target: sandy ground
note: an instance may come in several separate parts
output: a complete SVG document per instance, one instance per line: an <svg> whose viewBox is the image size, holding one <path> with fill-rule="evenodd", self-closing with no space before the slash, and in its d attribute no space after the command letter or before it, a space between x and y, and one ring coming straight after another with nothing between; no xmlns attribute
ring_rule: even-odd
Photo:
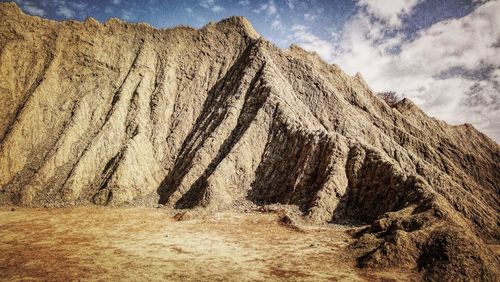
<svg viewBox="0 0 500 282"><path fill-rule="evenodd" d="M166 209L85 207L58 209L33 209L2 207L0 211L0 280L49 280L53 281L84 280L130 280L235 281L359 281L409 279L403 272L391 271L373 273L363 272L355 268L355 260L347 252L347 246L352 239L348 236L344 227L334 225L309 227L299 230L278 223L278 215L270 213L246 213L226 212L204 217L177 219Z"/></svg>

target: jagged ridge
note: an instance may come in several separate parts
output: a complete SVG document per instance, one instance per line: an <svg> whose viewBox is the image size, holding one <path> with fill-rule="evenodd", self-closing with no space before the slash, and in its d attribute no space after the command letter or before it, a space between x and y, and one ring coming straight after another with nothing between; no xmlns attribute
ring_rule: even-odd
<svg viewBox="0 0 500 282"><path fill-rule="evenodd" d="M438 277L494 280L497 276L498 258L485 246L485 242L498 243L500 158L498 145L470 126L451 126L427 116L407 99L391 108L374 95L359 74L351 78L334 65L328 65L317 56L295 46L282 51L260 37L245 18L235 17L196 30L186 27L158 30L143 24L130 24L114 19L102 24L94 20L57 22L26 16L14 4L2 3L0 7L0 86L0 117L0 202L31 206L58 206L72 204L137 205L165 204L179 208L203 207L216 210L248 205L283 204L297 205L310 222L332 222L371 225L359 233L360 265L369 266L399 264L418 269L429 279ZM467 244L454 243L459 238Z"/></svg>

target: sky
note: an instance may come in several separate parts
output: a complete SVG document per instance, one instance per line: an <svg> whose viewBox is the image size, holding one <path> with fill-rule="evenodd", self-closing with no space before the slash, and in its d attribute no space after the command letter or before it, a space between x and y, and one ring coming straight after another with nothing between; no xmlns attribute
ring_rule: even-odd
<svg viewBox="0 0 500 282"><path fill-rule="evenodd" d="M500 139L500 15L500 0L483 1L479 0L271 0L182 0L174 1L150 0L136 1L114 0L15 0L26 13L58 20L72 19L83 20L89 16L103 22L114 16L130 22L145 22L157 28L165 28L183 24L199 28L211 21L217 21L235 15L246 16L261 35L281 48L286 48L293 44L318 53L325 61L339 65L344 71L352 75L359 71L374 91L394 91L403 97L409 98L422 108L427 114L452 124L470 123L499 143Z"/></svg>

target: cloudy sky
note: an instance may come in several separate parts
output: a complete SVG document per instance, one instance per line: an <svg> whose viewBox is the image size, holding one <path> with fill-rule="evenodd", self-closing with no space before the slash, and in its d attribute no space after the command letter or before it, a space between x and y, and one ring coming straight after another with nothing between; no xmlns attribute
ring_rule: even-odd
<svg viewBox="0 0 500 282"><path fill-rule="evenodd" d="M294 43L308 50L315 51L328 62L337 64L350 74L361 72L368 84L376 91L391 90L411 99L430 115L454 124L470 123L494 139L500 142L500 15L500 0L485 1L477 0L337 0L324 1L318 0L198 0L171 1L153 0L134 1L116 0L71 1L67 0L15 0L26 13L54 19L75 19L82 20L90 16L103 21L113 16L134 22L146 22L159 28L184 24L196 27L234 15L242 15L248 18L260 34L280 47L285 48Z"/></svg>

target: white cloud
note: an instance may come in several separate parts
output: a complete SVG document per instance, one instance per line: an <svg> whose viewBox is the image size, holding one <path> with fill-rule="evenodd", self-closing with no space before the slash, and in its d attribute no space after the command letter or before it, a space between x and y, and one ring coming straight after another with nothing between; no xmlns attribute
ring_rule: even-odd
<svg viewBox="0 0 500 282"><path fill-rule="evenodd" d="M271 28L277 30L281 30L283 29L283 25L281 21L282 20L276 19L271 23Z"/></svg>
<svg viewBox="0 0 500 282"><path fill-rule="evenodd" d="M112 3L116 5L117 5L121 4L121 0L113 0Z"/></svg>
<svg viewBox="0 0 500 282"><path fill-rule="evenodd" d="M248 6L250 5L250 1L248 0L241 0L237 3L242 6Z"/></svg>
<svg viewBox="0 0 500 282"><path fill-rule="evenodd" d="M360 12L345 26L339 44L340 50L322 55L326 59L336 63L351 74L360 71L371 87L376 91L393 90L415 101L428 113L453 124L470 123L499 141L500 136L500 19L496 14L500 9L500 0L486 2L470 14L460 18L440 22L418 32L412 40L406 41L400 32L390 36L383 32L394 22L387 21L383 22L373 19L372 12ZM396 46L400 51L396 53L390 50ZM408 7L402 11L409 11ZM396 13L399 17L402 13Z"/></svg>
<svg viewBox="0 0 500 282"><path fill-rule="evenodd" d="M69 8L65 6L61 6L57 8L56 13L58 15L64 16L66 18L74 18L76 14L75 13L74 11Z"/></svg>
<svg viewBox="0 0 500 282"><path fill-rule="evenodd" d="M212 11L217 13L223 11L224 9L224 8L218 5L215 5L211 7L211 9Z"/></svg>
<svg viewBox="0 0 500 282"><path fill-rule="evenodd" d="M304 14L304 19L307 21L312 21L316 19L318 17L315 14L307 13Z"/></svg>
<svg viewBox="0 0 500 282"><path fill-rule="evenodd" d="M223 11L224 9L222 6L216 5L215 0L202 0L200 3L200 5L204 8L208 9L216 13Z"/></svg>
<svg viewBox="0 0 500 282"><path fill-rule="evenodd" d="M293 10L295 8L295 4L296 0L285 0L286 5L290 8L289 9Z"/></svg>
<svg viewBox="0 0 500 282"><path fill-rule="evenodd" d="M27 5L23 6L23 8L26 12L32 15L40 16L44 16L46 14L45 10L42 9L35 6L30 5Z"/></svg>
<svg viewBox="0 0 500 282"><path fill-rule="evenodd" d="M268 5L267 14L269 15L273 15L277 13L277 9L274 3L275 2L271 0Z"/></svg>
<svg viewBox="0 0 500 282"><path fill-rule="evenodd" d="M135 14L131 10L127 10L123 9L121 12L121 17L122 19L127 21L134 20L135 18Z"/></svg>
<svg viewBox="0 0 500 282"><path fill-rule="evenodd" d="M294 42L299 45L306 50L311 51L318 53L322 58L330 62L333 58L334 49L334 45L330 42L322 39L311 32L303 25L294 25L291 29L292 33L290 36L290 40Z"/></svg>
<svg viewBox="0 0 500 282"><path fill-rule="evenodd" d="M46 11L43 9L39 7L34 3L30 1L22 0L15 0L16 3L26 12L32 15L38 16L42 16L46 15Z"/></svg>
<svg viewBox="0 0 500 282"><path fill-rule="evenodd" d="M259 6L259 8L253 10L254 13L260 14L261 12L265 14L266 18L266 22L271 21L271 25L270 26L272 30L278 30L281 34L282 32L283 34L284 30L283 22L281 21L281 17L275 4L274 0L270 0L266 3L264 3Z"/></svg>
<svg viewBox="0 0 500 282"><path fill-rule="evenodd" d="M401 25L401 19L405 16L411 13L412 9L421 1L419 0L359 0L358 5L366 9L369 14L383 21L391 26L396 27Z"/></svg>
<svg viewBox="0 0 500 282"><path fill-rule="evenodd" d="M261 4L259 8L252 10L256 13L258 13L265 12L267 16L271 16L277 14L277 8L275 4L274 0L270 0L268 1L270 2Z"/></svg>

